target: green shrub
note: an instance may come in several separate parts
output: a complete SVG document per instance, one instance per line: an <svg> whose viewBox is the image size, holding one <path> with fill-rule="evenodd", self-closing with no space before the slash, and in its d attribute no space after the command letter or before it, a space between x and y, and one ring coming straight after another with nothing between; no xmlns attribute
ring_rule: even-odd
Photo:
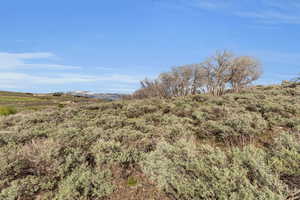
<svg viewBox="0 0 300 200"><path fill-rule="evenodd" d="M60 103L60 104L57 105L59 109L60 108L64 108L65 106L65 105Z"/></svg>
<svg viewBox="0 0 300 200"><path fill-rule="evenodd" d="M135 178L131 176L131 177L128 178L127 182L128 186L132 187L136 186L138 182Z"/></svg>
<svg viewBox="0 0 300 200"><path fill-rule="evenodd" d="M25 199L30 198L38 192L52 190L54 190L57 182L58 172L60 165L60 144L50 139L51 140L37 140L18 148L16 145L8 145L0 150L0 178L1 176L0 188L4 188L0 196L2 195L2 199Z"/></svg>
<svg viewBox="0 0 300 200"><path fill-rule="evenodd" d="M107 170L93 172L90 168L82 167L77 168L67 177L60 183L56 197L53 199L58 200L63 200L86 199L99 199L107 196L112 193L114 188L111 182L111 173Z"/></svg>
<svg viewBox="0 0 300 200"><path fill-rule="evenodd" d="M233 113L232 114L217 120L213 120L203 121L200 125L199 133L197 134L199 138L208 137L214 137L220 141L227 141L235 138L242 137L252 137L260 135L267 127L267 123L259 114L253 113L241 113L237 114Z"/></svg>
<svg viewBox="0 0 300 200"><path fill-rule="evenodd" d="M270 152L270 159L273 167L282 175L295 176L299 176L300 178L300 135L298 134L281 133L278 138L275 139L275 143L273 144L271 149Z"/></svg>
<svg viewBox="0 0 300 200"><path fill-rule="evenodd" d="M119 142L107 141L101 140L96 141L91 148L91 151L95 158L98 165L101 166L110 162L113 162L115 159L121 152L121 145Z"/></svg>
<svg viewBox="0 0 300 200"><path fill-rule="evenodd" d="M27 177L10 182L10 186L2 190L0 194L0 199L3 200L13 200L26 199L30 199L40 191L43 190L49 190L53 189L53 187L52 183L45 179L39 177L31 176L27 176Z"/></svg>
<svg viewBox="0 0 300 200"><path fill-rule="evenodd" d="M0 106L0 116L5 116L15 114L17 113L17 110L15 108L6 106Z"/></svg>
<svg viewBox="0 0 300 200"><path fill-rule="evenodd" d="M130 165L135 164L142 160L143 160L144 156L143 152L136 150L138 149L132 148L124 149L122 148L120 143L118 142L107 141L99 140L92 146L92 150L91 150L93 154L96 159L96 163L100 166L107 164L117 163L121 166L125 168L129 167Z"/></svg>
<svg viewBox="0 0 300 200"><path fill-rule="evenodd" d="M286 188L277 175L273 173L265 160L266 153L253 147L249 147L243 150L234 149L232 153L226 153L217 148L213 148L209 146L201 146L198 150L189 143L172 145L165 143L160 143L156 151L152 152L142 164L144 172L172 199L192 200L193 199L250 199L268 199L272 200L277 199L283 199L287 193Z"/></svg>
<svg viewBox="0 0 300 200"><path fill-rule="evenodd" d="M80 148L68 147L66 147L64 151L63 160L57 171L57 174L62 177L68 176L72 171L76 169L80 166L83 165L88 164L87 161L87 153Z"/></svg>
<svg viewBox="0 0 300 200"><path fill-rule="evenodd" d="M225 125L233 129L233 133L232 134L236 133L239 135L255 135L261 134L263 130L267 128L267 124L265 120L259 115L254 113L250 114L251 113L242 113L238 114L233 114L225 120L224 125Z"/></svg>

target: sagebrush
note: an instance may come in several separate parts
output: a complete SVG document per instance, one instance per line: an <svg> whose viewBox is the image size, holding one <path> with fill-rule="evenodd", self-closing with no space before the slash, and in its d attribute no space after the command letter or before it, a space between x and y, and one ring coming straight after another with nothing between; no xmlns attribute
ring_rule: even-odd
<svg viewBox="0 0 300 200"><path fill-rule="evenodd" d="M0 116L0 199L7 200L30 199L83 199L184 199L285 199L295 191L300 190L300 119L300 84L285 83L281 85L263 86L243 90L238 94L226 94L220 98L205 94L165 99L154 98L141 100L129 100L101 103L67 105L63 107L53 107L30 113L22 112L7 116Z"/></svg>

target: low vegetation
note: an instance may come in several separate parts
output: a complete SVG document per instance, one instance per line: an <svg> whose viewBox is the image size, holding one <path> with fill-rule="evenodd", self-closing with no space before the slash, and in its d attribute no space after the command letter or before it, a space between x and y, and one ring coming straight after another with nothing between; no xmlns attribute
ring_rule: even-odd
<svg viewBox="0 0 300 200"><path fill-rule="evenodd" d="M6 116L12 114L16 114L16 112L17 112L15 108L6 106L0 106L0 116Z"/></svg>
<svg viewBox="0 0 300 200"><path fill-rule="evenodd" d="M42 94L22 93L12 92L8 92L0 91L0 115L4 115L15 114L16 112L25 111L43 110L43 109L51 107L63 107L66 105L71 104L82 103L80 104L87 103L100 102L103 100L92 99L81 97L75 97L70 95L62 94L64 93Z"/></svg>
<svg viewBox="0 0 300 200"><path fill-rule="evenodd" d="M58 200L73 199L91 200L98 199L166 199L175 200L224 199L263 199L268 200L296 199L300 189L300 84L296 82L285 82L281 85L259 86L245 89L241 88L239 93L227 93L222 96L214 96L207 94L199 94L168 98L151 98L140 100L130 100L48 107L42 110L28 113L23 111L14 115L0 116L0 200L36 199L54 199Z"/></svg>

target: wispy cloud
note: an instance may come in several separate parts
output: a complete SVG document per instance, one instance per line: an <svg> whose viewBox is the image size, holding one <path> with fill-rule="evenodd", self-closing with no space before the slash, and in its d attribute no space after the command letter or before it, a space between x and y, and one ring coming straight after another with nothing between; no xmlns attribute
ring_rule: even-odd
<svg viewBox="0 0 300 200"><path fill-rule="evenodd" d="M227 1L213 0L192 0L186 1L182 0L181 2L186 3L190 6L197 7L203 9L211 10L212 9L222 9L226 8L229 4L231 2Z"/></svg>
<svg viewBox="0 0 300 200"><path fill-rule="evenodd" d="M48 63L49 59L51 61L55 60L56 54L44 52L36 53L10 53L2 52L0 55L0 90L14 90L12 89L30 90L33 88L41 88L36 90L42 91L42 88L48 88L50 87L59 89L62 88L69 88L69 90L76 89L78 84L82 87L87 86L87 90L90 85L96 86L105 90L109 90L109 86L113 87L114 84L124 85L128 91L136 87L141 79L145 77L135 75L123 74L114 72L113 68L103 67L89 67L94 70L96 69L100 70L98 74L92 74L86 71L84 71L78 66L67 65ZM117 91L112 88L111 89L113 91ZM26 63L30 61L32 63ZM36 62L42 62L42 64Z"/></svg>
<svg viewBox="0 0 300 200"><path fill-rule="evenodd" d="M284 10L296 9L300 8L300 1L298 0L262 0L263 3L268 6L272 8L274 8Z"/></svg>
<svg viewBox="0 0 300 200"><path fill-rule="evenodd" d="M35 75L25 73L11 72L4 72L0 73L0 79L1 87L3 87L2 84L7 85L16 85L16 86L20 85L41 84L61 84L72 83L89 82L94 80L91 77L87 76L83 76L75 74L73 76L69 74L63 75L65 74L63 74L56 76Z"/></svg>
<svg viewBox="0 0 300 200"><path fill-rule="evenodd" d="M100 85L106 82L114 83L133 84L137 84L142 77L118 74L108 75L101 75L97 76L93 75L73 74L64 73L57 75L51 74L53 75L36 75L24 73L12 72L0 72L0 89L4 90L12 88L18 88L28 89L32 87L40 86L38 87L47 86L60 86L62 85L73 84L92 83Z"/></svg>
<svg viewBox="0 0 300 200"><path fill-rule="evenodd" d="M257 50L253 51L249 51L244 53L255 56L259 58L263 59L264 62L273 64L274 63L279 64L283 64L296 68L300 68L300 62L299 64L300 57L300 53L294 52L282 52L266 50Z"/></svg>
<svg viewBox="0 0 300 200"><path fill-rule="evenodd" d="M218 0L154 0L153 2L164 7L165 7L177 10L186 10L190 8L195 8L209 10L214 10L223 8L227 7L227 6L229 2L228 1Z"/></svg>
<svg viewBox="0 0 300 200"><path fill-rule="evenodd" d="M28 53L14 53L0 52L0 56L8 58L12 58L25 59L29 59L46 58L53 57L56 56L52 53L50 52L44 52Z"/></svg>
<svg viewBox="0 0 300 200"><path fill-rule="evenodd" d="M263 23L278 24L300 24L300 15L293 15L278 11L270 10L266 10L268 11L241 11L235 12L235 15L242 17L244 17L251 18Z"/></svg>
<svg viewBox="0 0 300 200"><path fill-rule="evenodd" d="M11 72L0 72L0 81L8 81L6 82L18 81L22 82L23 81L39 84L61 84L72 83L89 82L110 81L122 83L138 83L139 81L142 77L138 76L134 76L118 74L106 75L88 75L65 73L60 74L56 75L48 75L50 76L42 75L33 75L25 73Z"/></svg>
<svg viewBox="0 0 300 200"><path fill-rule="evenodd" d="M81 67L77 66L63 65L59 64L39 63L40 64L34 63L29 63L31 60L31 62L38 59L48 59L56 57L55 54L48 52L25 53L12 53L0 52L0 69L25 69L34 68L49 69L53 69L57 70L62 69L60 70L71 69L78 69Z"/></svg>
<svg viewBox="0 0 300 200"><path fill-rule="evenodd" d="M177 7L186 7L205 10L209 10L219 12L221 11L230 15L251 19L258 23L281 24L300 24L300 1L294 0L259 0L261 1L253 0L246 0L237 2L232 0L171 0L161 0L156 2L172 4Z"/></svg>

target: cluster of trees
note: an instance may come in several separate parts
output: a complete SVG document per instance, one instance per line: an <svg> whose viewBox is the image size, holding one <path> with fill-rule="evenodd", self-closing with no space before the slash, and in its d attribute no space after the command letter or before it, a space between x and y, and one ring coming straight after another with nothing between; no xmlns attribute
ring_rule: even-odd
<svg viewBox="0 0 300 200"><path fill-rule="evenodd" d="M158 78L154 80L144 79L146 80L141 81L141 89L137 90L133 95L134 98L161 97L165 98L202 93L209 93L218 96L222 95L229 89L235 92L239 92L241 89L246 87L261 76L262 70L260 62L253 57L245 56L234 56L234 54L228 51L223 51L215 53L215 55L209 58L202 63L198 64L194 64L177 67L175 67L169 72L160 74Z"/></svg>

